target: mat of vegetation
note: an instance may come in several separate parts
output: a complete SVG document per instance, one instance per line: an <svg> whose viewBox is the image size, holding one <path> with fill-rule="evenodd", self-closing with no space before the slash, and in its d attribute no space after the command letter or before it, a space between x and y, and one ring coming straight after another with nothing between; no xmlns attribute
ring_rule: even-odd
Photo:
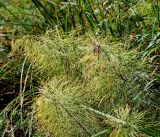
<svg viewBox="0 0 160 137"><path fill-rule="evenodd" d="M111 137L156 137L160 136L160 36L160 4L158 0L145 0L141 1L135 0L109 0L105 1L101 0L54 0L0 0L0 62L0 136L4 137L8 136L19 137L38 136L70 137L74 136Z"/></svg>
<svg viewBox="0 0 160 137"><path fill-rule="evenodd" d="M110 36L108 36L102 39L96 38L90 32L82 36L76 31L72 32L68 35L58 32L58 30L51 30L40 36L28 36L18 40L15 44L14 52L21 52L25 57L26 62L29 62L31 66L33 75L38 78L41 83L39 89L39 94L32 105L33 113L33 121L35 121L40 131L46 136L102 136L158 136L159 134L160 121L159 108L159 99L151 88L154 81L150 75L149 76L147 65L140 60L139 53L135 50L127 50L123 48L123 43L117 42ZM102 46L99 54L93 54L93 39Z"/></svg>

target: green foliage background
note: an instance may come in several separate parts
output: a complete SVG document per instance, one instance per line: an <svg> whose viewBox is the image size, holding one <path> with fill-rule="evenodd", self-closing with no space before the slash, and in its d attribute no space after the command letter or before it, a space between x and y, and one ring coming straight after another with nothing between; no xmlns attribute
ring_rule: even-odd
<svg viewBox="0 0 160 137"><path fill-rule="evenodd" d="M160 2L157 0L94 0L36 0L0 0L0 22L2 39L11 41L11 53L6 53L4 42L1 42L2 49L1 50L3 63L0 71L1 81L11 80L19 83L16 89L19 95L0 112L0 135L19 136L19 133L24 136L66 136L70 137L75 136L91 136L130 137L149 136L158 137L160 134L160 91L159 93L160 77L159 71L160 65ZM92 46L93 39L101 46L101 51L99 55L94 56Z"/></svg>

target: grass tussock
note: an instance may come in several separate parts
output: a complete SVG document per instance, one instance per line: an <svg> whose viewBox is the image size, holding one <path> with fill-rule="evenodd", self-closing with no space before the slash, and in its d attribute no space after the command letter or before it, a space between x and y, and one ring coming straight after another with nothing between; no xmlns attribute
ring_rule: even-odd
<svg viewBox="0 0 160 137"><path fill-rule="evenodd" d="M152 101L150 98L152 94L150 87L152 83L147 73L145 64L142 64L138 57L136 50L129 51L122 48L122 44L113 40L111 36L108 36L102 39L100 38L96 38L90 33L80 36L76 30L68 35L61 34L56 30L51 30L46 32L46 34L39 36L28 36L18 40L15 44L14 48L14 52L21 51L26 56L27 61L31 63L34 70L34 74L42 81L41 87L39 90L39 95L33 105L33 110L36 112L34 117L40 129L45 135L54 136L63 136L67 137L76 136L94 136L94 137L102 135L107 136L127 136L158 136L159 130L159 123L160 117L157 115L151 116L152 112L156 111L159 107L155 105L152 106ZM93 52L92 40L95 39L100 44L101 48L99 55L94 55Z"/></svg>

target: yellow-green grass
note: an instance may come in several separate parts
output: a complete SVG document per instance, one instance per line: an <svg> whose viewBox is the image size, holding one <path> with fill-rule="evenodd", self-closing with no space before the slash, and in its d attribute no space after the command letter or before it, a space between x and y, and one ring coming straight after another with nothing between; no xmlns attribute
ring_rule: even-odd
<svg viewBox="0 0 160 137"><path fill-rule="evenodd" d="M153 115L152 119L152 123L149 123L150 115L149 96L150 98L149 87L150 87L149 78L146 72L145 64L142 64L140 59L138 57L136 50L129 51L124 49L121 43L114 41L110 35L104 38L97 38L91 33L81 36L77 30L67 35L61 33L56 30L51 30L40 36L27 36L17 41L13 47L14 52L22 52L22 54L26 56L27 61L31 63L34 70L34 74L42 83L39 89L39 94L33 105L33 109L35 112L34 118L37 123L39 128L45 135L60 137L87 136L115 136L120 137L127 136L149 136L150 134L158 135L157 127L160 126ZM92 41L94 38L101 47L101 51L99 55L94 55L93 52ZM148 132L145 130L155 127L154 130Z"/></svg>

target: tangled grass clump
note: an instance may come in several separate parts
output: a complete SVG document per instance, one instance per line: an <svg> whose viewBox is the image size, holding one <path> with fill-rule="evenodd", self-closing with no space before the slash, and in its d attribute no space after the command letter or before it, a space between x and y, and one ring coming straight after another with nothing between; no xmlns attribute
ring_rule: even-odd
<svg viewBox="0 0 160 137"><path fill-rule="evenodd" d="M152 102L151 98L152 94L150 87L152 83L148 77L145 64L142 64L137 54L136 50L132 51L125 50L119 45L122 44L115 41L111 41L112 37L108 36L102 39L98 38L96 40L101 46L101 51L99 55L94 56L92 49L92 42L93 35L91 33L81 36L75 31L68 35L60 34L58 31L50 30L43 35L35 37L36 36L25 37L19 40L15 43L14 52L20 51L26 55L27 61L31 63L34 69L34 73L42 82L41 86L39 89L39 95L32 106L35 113L34 117L41 131L46 135L59 137L60 136L70 137L75 136L94 136L94 137L102 135L107 136L127 136L158 136L160 123L159 125L160 115L151 116L152 112L157 110L158 106L152 106Z"/></svg>

